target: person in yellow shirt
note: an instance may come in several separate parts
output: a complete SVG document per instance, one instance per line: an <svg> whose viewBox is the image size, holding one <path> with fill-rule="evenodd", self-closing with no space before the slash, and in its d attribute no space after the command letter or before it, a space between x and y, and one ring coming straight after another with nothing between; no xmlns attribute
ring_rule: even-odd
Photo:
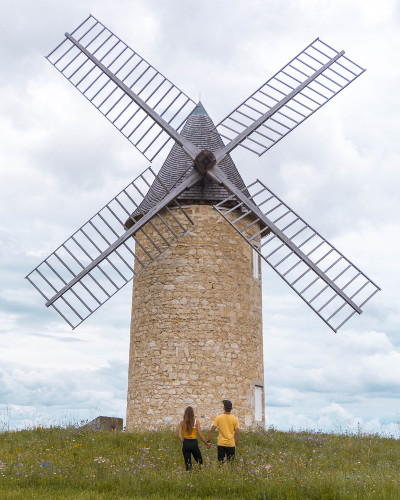
<svg viewBox="0 0 400 500"><path fill-rule="evenodd" d="M219 432L217 444L218 462L223 462L226 455L227 461L233 461L235 456L235 449L239 441L239 425L237 417L231 414L232 406L232 402L228 400L224 400L222 401L224 408L224 413L217 416L208 435L207 442L207 447L211 447L211 439L216 428L219 428Z"/></svg>

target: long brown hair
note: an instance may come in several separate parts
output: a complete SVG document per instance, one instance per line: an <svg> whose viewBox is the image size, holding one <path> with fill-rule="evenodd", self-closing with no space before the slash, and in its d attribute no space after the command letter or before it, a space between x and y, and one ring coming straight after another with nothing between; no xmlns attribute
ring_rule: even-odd
<svg viewBox="0 0 400 500"><path fill-rule="evenodd" d="M193 408L189 405L185 410L183 418L183 422L184 430L185 430L189 433L191 433L194 426L195 421L194 412Z"/></svg>

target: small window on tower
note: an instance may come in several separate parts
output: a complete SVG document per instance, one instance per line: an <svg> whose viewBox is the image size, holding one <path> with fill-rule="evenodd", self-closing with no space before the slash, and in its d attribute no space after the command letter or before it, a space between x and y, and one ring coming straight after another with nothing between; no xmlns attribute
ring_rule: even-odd
<svg viewBox="0 0 400 500"><path fill-rule="evenodd" d="M253 274L253 278L258 279L260 279L260 270L259 259L260 259L259 255L255 249L253 247L252 252L252 264Z"/></svg>
<svg viewBox="0 0 400 500"><path fill-rule="evenodd" d="M263 410L262 406L263 398L263 387L261 386L255 385L255 421L262 421L263 417Z"/></svg>

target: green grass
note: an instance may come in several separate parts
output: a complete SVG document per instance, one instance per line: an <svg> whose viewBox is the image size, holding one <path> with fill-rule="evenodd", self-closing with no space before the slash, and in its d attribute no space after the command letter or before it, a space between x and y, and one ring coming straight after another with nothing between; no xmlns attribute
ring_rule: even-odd
<svg viewBox="0 0 400 500"><path fill-rule="evenodd" d="M127 498L168 500L173 499L262 499L264 494L266 499L389 499L398 500L400 496L400 440L359 433L355 435L342 435L305 432L280 432L273 429L261 432L242 432L235 463L218 466L215 445L209 450L202 448L204 466L200 471L196 466L191 473L185 473L180 444L175 433L168 431L141 433L122 433L102 432L73 428L35 428L31 430L0 433L0 499L24 499L61 498L82 500Z"/></svg>

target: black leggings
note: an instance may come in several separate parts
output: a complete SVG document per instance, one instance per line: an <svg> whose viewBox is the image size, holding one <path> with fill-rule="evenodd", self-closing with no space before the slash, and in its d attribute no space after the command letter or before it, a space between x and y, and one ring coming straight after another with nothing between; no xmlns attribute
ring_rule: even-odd
<svg viewBox="0 0 400 500"><path fill-rule="evenodd" d="M182 449L183 456L185 461L186 470L189 471L192 469L191 455L193 455L194 460L200 465L204 464L203 463L202 456L199 448L197 439L187 439L185 438L183 442Z"/></svg>

